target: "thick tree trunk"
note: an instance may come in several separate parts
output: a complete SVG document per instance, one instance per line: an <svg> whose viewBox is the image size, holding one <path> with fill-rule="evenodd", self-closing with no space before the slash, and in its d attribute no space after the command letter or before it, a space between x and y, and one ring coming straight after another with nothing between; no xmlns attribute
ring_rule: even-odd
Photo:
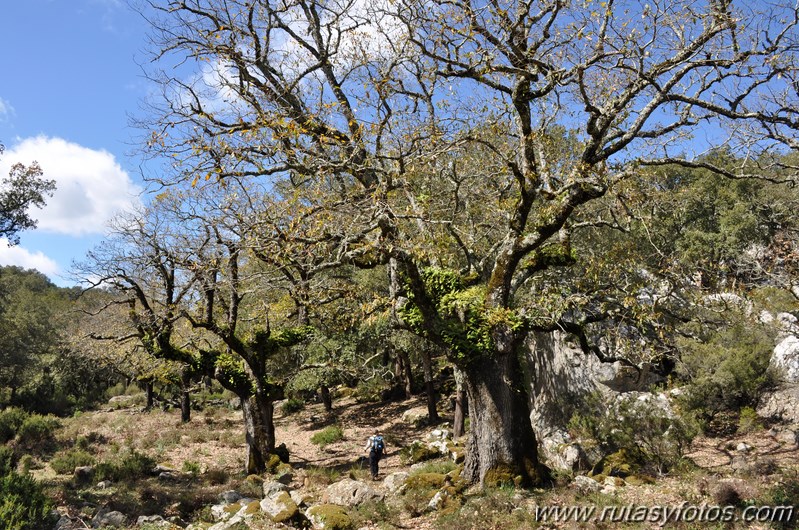
<svg viewBox="0 0 799 530"><path fill-rule="evenodd" d="M535 485L547 481L547 470L539 463L536 439L529 418L529 410L526 391L523 384L521 367L516 355L495 353L493 356L474 361L465 371L470 411L470 427L467 445L467 455L462 477L473 483L478 483L482 486L493 486L508 482L513 482L522 485Z"/></svg>
<svg viewBox="0 0 799 530"><path fill-rule="evenodd" d="M322 385L320 388L320 392L321 398L324 408L326 412L331 412L333 407L332 404L332 398L330 390L328 386Z"/></svg>
<svg viewBox="0 0 799 530"><path fill-rule="evenodd" d="M465 417L468 405L467 393L465 388L464 373L456 367L454 370L455 372L456 389L455 400L455 406L453 422L453 436L456 438L463 436L465 429Z"/></svg>
<svg viewBox="0 0 799 530"><path fill-rule="evenodd" d="M273 418L274 408L273 402L262 393L257 393L247 399L241 398L242 408L245 426L245 431L248 453L245 465L245 471L249 474L259 474L265 472L268 459L268 455L275 450L275 434Z"/></svg>
<svg viewBox="0 0 799 530"><path fill-rule="evenodd" d="M437 398L433 379L432 366L432 360L429 351L423 351L422 356L424 372L425 386L427 398L428 418L429 424L434 425L440 422L437 410Z"/></svg>

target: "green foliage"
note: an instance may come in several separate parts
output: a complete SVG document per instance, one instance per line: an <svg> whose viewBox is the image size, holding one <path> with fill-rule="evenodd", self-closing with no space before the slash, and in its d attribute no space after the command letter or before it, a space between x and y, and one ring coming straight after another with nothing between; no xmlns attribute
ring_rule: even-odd
<svg viewBox="0 0 799 530"><path fill-rule="evenodd" d="M680 372L689 382L684 404L689 410L695 411L703 418L708 419L723 411L734 411L746 406L754 405L763 391L775 383L775 374L768 369L773 345L773 333L765 327L740 321L728 327L716 328L704 342L682 340L683 351Z"/></svg>
<svg viewBox="0 0 799 530"><path fill-rule="evenodd" d="M7 474L12 472L15 468L16 464L16 460L15 455L13 451L10 447L4 445L0 445L0 476L3 476Z"/></svg>
<svg viewBox="0 0 799 530"><path fill-rule="evenodd" d="M684 451L697 433L697 426L689 419L680 417L669 410L666 403L658 399L657 395L651 394L644 400L623 397L611 403L605 403L601 395L595 394L586 399L584 404L573 415L569 423L570 432L584 444L594 443L606 457L594 471L606 475L625 475L639 472L662 473L672 469L680 463Z"/></svg>
<svg viewBox="0 0 799 530"><path fill-rule="evenodd" d="M782 507L793 507L791 511L786 510L779 512L775 512L775 517L771 524L776 528L796 528L799 521L799 487L799 477L794 473L783 478L775 485L766 492L760 502L763 506Z"/></svg>
<svg viewBox="0 0 799 530"><path fill-rule="evenodd" d="M412 331L424 337L428 337L432 328L435 335L439 336L448 347L449 354L455 363L464 366L477 359L491 354L494 349L492 331L499 326L505 326L516 332L524 327L524 320L509 308L487 309L484 304L486 291L484 286L472 286L455 271L430 266L422 271L422 282L424 286L424 292L437 317L436 322L426 322L419 304L428 302L418 299L407 280L406 285L408 302L398 310L399 315Z"/></svg>
<svg viewBox="0 0 799 530"><path fill-rule="evenodd" d="M320 446L321 447L337 442L345 438L342 428L338 425L332 425L315 434L311 438L311 442Z"/></svg>
<svg viewBox="0 0 799 530"><path fill-rule="evenodd" d="M182 468L182 472L189 473L196 476L200 473L200 464L195 461L189 461L187 460L183 462Z"/></svg>
<svg viewBox="0 0 799 530"><path fill-rule="evenodd" d="M40 530L49 529L52 525L51 515L52 503L44 494L42 486L28 475L19 475L12 472L0 477L0 521L2 521L4 530Z"/></svg>
<svg viewBox="0 0 799 530"><path fill-rule="evenodd" d="M738 428L738 433L745 434L761 429L763 426L757 413L754 408L746 406L742 408L739 413Z"/></svg>
<svg viewBox="0 0 799 530"><path fill-rule="evenodd" d="M19 408L12 407L4 410L0 411L0 443L5 443L7 442L16 436L17 432L24 422L29 417L29 413Z"/></svg>
<svg viewBox="0 0 799 530"><path fill-rule="evenodd" d="M305 408L305 403L302 399L294 398L289 398L281 405L281 409L284 414L289 415L300 411Z"/></svg>
<svg viewBox="0 0 799 530"><path fill-rule="evenodd" d="M114 482L134 480L145 476L152 472L155 466L155 460L144 454L132 450L118 455L112 460L99 463L95 467L95 478L98 480L110 480Z"/></svg>
<svg viewBox="0 0 799 530"><path fill-rule="evenodd" d="M60 427L60 421L56 418L52 416L44 416L37 414L31 414L26 418L18 429L16 439L18 444L22 447L28 449L44 450L54 443L54 431Z"/></svg>
<svg viewBox="0 0 799 530"><path fill-rule="evenodd" d="M50 465L57 474L72 474L77 467L90 466L95 464L96 460L94 456L84 450L78 448L74 448L67 451L56 454L50 462Z"/></svg>

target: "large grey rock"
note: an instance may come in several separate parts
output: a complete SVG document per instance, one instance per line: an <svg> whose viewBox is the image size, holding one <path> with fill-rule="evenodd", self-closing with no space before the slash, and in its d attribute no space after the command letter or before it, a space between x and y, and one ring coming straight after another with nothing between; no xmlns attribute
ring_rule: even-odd
<svg viewBox="0 0 799 530"><path fill-rule="evenodd" d="M97 528L109 527L118 528L126 525L127 519L125 515L118 511L111 511L109 512L99 512L92 520L92 527Z"/></svg>
<svg viewBox="0 0 799 530"><path fill-rule="evenodd" d="M757 410L759 416L794 425L799 424L799 384L788 384L768 393L761 398L760 405Z"/></svg>
<svg viewBox="0 0 799 530"><path fill-rule="evenodd" d="M793 335L789 335L779 342L775 348L771 359L771 363L783 376L786 382L791 383L795 383L799 382L799 337Z"/></svg>
<svg viewBox="0 0 799 530"><path fill-rule="evenodd" d="M365 482L349 479L345 479L331 485L327 488L323 497L323 501L327 503L343 506L356 506L371 500L381 500L385 497L383 493L373 488Z"/></svg>
<svg viewBox="0 0 799 530"><path fill-rule="evenodd" d="M651 366L631 367L618 362L612 363L603 363L594 355L585 353L562 332L530 334L525 343L525 362L528 367L523 373L529 374L530 404L530 420L538 438L540 455L553 468L571 471L586 464L591 464L592 455L580 454L579 447L568 448L569 445L580 441L571 439L568 434L568 423L584 397L597 393L612 402L617 394L645 391L664 378L652 371ZM589 462L579 462L585 458Z"/></svg>

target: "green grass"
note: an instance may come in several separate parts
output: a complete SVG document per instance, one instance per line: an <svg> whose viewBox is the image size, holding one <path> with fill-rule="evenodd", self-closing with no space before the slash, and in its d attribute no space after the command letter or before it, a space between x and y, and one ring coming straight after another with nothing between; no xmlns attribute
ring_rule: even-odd
<svg viewBox="0 0 799 530"><path fill-rule="evenodd" d="M342 428L337 425L332 425L315 434L311 438L311 442L320 446L320 448L344 439L344 434Z"/></svg>

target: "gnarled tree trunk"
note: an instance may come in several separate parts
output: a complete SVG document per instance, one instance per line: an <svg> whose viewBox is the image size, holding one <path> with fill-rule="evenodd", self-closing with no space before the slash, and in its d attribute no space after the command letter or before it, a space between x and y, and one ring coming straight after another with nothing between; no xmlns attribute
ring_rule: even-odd
<svg viewBox="0 0 799 530"><path fill-rule="evenodd" d="M245 426L245 432L248 451L245 467L247 474L256 474L263 473L266 469L269 454L275 450L275 434L273 418L274 408L273 402L263 392L257 392L248 398L242 398L241 402Z"/></svg>
<svg viewBox="0 0 799 530"><path fill-rule="evenodd" d="M471 409L466 461L463 475L466 480L486 486L492 486L507 482L513 482L523 485L541 484L547 480L547 470L539 463L536 438L529 420L529 409L520 364L515 354L496 354L473 361L465 370L467 391Z"/></svg>
<svg viewBox="0 0 799 530"><path fill-rule="evenodd" d="M188 423L191 418L191 398L189 389L191 384L191 375L189 369L183 369L181 376L181 387L180 391L181 395L180 401L181 415L181 421L184 423Z"/></svg>
<svg viewBox="0 0 799 530"><path fill-rule="evenodd" d="M426 395L427 400L428 418L429 424L434 425L439 423L440 419L437 410L437 402L435 386L433 379L432 364L432 359L429 351L425 350L421 355L423 363L424 374Z"/></svg>

